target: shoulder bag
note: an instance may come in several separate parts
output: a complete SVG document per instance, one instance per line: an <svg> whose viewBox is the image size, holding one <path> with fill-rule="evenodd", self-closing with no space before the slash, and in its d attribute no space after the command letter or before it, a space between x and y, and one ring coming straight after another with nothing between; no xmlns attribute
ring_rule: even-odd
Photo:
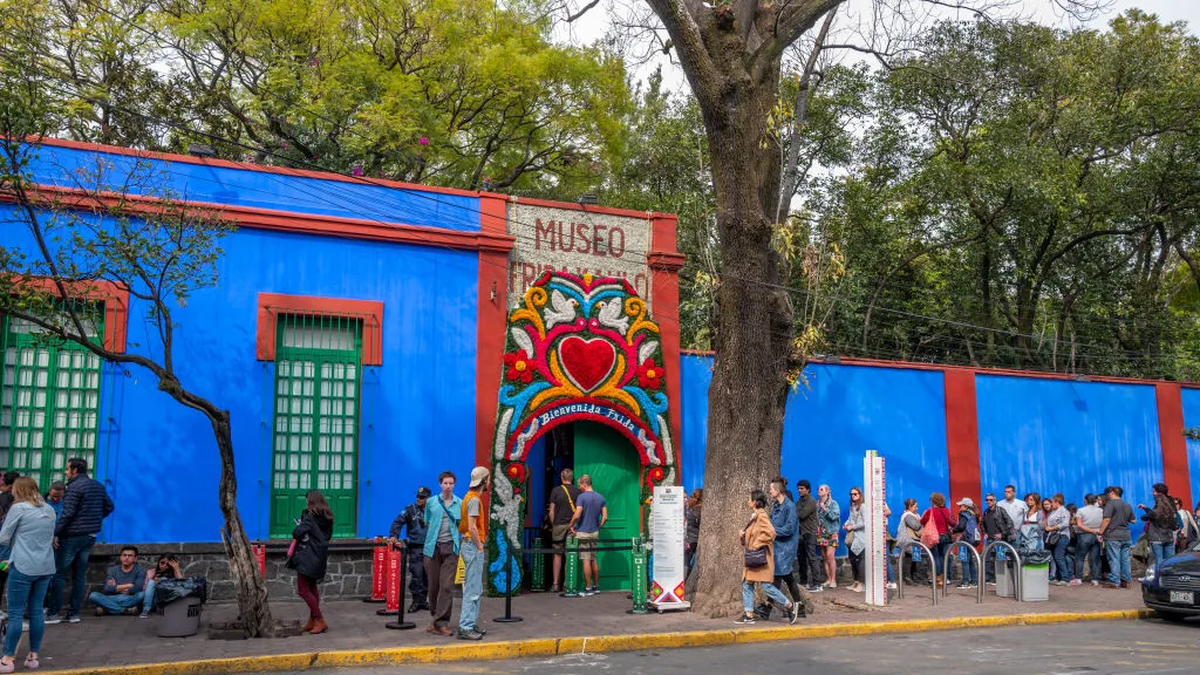
<svg viewBox="0 0 1200 675"><path fill-rule="evenodd" d="M768 562L767 555L767 547L761 547L756 549L752 549L747 546L744 549L744 566L749 569L759 569L767 566ZM743 535L747 532L749 528L757 519L757 513L743 530Z"/></svg>

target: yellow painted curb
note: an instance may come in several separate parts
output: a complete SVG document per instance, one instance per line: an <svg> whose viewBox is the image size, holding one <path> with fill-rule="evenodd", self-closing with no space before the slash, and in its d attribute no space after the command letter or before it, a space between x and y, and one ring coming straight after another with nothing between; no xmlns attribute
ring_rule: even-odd
<svg viewBox="0 0 1200 675"><path fill-rule="evenodd" d="M550 638L471 644L458 644L252 656L54 671L54 675L99 675L118 672L124 675L225 675L231 673L302 671L311 669L434 663L473 660L496 660L576 654L745 644L770 641L859 636L990 627L1031 625L1086 621L1139 619L1151 616L1150 610L1122 610L1088 613L1050 613L833 624L755 629L740 629L580 637Z"/></svg>

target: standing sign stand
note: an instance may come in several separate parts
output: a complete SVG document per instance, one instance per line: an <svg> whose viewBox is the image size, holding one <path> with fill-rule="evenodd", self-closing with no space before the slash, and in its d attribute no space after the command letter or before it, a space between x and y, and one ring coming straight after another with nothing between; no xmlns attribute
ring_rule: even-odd
<svg viewBox="0 0 1200 675"><path fill-rule="evenodd" d="M684 585L686 570L684 551L685 519L684 513L686 492L682 486L656 486L653 491L650 524L651 536L654 549L650 605L660 613L669 610L684 610L691 608L691 603L684 600Z"/></svg>
<svg viewBox="0 0 1200 675"><path fill-rule="evenodd" d="M865 603L869 605L883 606L887 604L886 571L887 560L886 539L886 529L883 512L886 491L885 468L885 460L874 450L868 450L864 459L864 490L863 499L866 527L865 533L867 542L864 561L865 573Z"/></svg>

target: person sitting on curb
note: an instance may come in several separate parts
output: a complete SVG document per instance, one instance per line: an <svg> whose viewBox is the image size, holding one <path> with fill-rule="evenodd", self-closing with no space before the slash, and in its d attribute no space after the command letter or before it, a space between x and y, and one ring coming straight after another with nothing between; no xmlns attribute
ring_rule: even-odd
<svg viewBox="0 0 1200 675"><path fill-rule="evenodd" d="M146 598L139 618L144 619L148 618L150 610L155 603L155 590L159 581L167 579L183 579L178 558L173 554L161 554L155 567L147 572L144 592Z"/></svg>
<svg viewBox="0 0 1200 675"><path fill-rule="evenodd" d="M143 605L143 614L148 616L150 601L144 591L148 575L146 570L137 563L138 549L132 546L127 546L120 549L119 564L109 567L103 592L93 592L87 597L96 608L96 616L102 616L106 614L135 614L139 605Z"/></svg>

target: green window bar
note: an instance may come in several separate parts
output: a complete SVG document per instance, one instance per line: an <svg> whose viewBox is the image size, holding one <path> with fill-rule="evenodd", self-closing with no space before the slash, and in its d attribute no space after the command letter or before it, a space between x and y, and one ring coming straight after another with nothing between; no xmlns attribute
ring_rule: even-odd
<svg viewBox="0 0 1200 675"><path fill-rule="evenodd" d="M92 467L96 467L101 391L101 358L81 345L51 336L31 322L13 317L4 317L0 331L0 341L3 353L3 369L0 373L0 467L33 477L44 492L54 480L64 480L67 458L82 457ZM79 314L89 340L98 342L103 334L103 309L95 303L79 301L71 307ZM67 321L66 306L60 302L59 321Z"/></svg>
<svg viewBox="0 0 1200 675"><path fill-rule="evenodd" d="M357 480L363 318L290 313L277 316L272 465L270 537L288 537L305 505L307 492L315 488L324 494L334 513L334 537L355 537L357 521Z"/></svg>

